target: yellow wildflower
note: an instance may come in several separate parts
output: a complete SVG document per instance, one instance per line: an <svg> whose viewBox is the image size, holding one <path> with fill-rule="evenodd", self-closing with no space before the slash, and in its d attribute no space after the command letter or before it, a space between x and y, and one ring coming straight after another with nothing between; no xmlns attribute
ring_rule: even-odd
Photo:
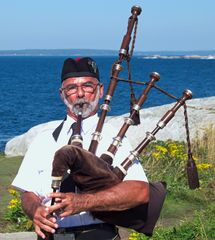
<svg viewBox="0 0 215 240"><path fill-rule="evenodd" d="M140 234L136 232L132 232L129 236L128 240L137 240L139 235Z"/></svg>
<svg viewBox="0 0 215 240"><path fill-rule="evenodd" d="M19 203L20 202L16 199L11 199L9 204L11 205L15 205Z"/></svg>
<svg viewBox="0 0 215 240"><path fill-rule="evenodd" d="M153 152L152 155L152 157L156 159L160 159L161 157L160 158L160 153L158 152Z"/></svg>
<svg viewBox="0 0 215 240"><path fill-rule="evenodd" d="M9 189L8 191L11 195L15 195L17 192L17 191L13 189Z"/></svg>
<svg viewBox="0 0 215 240"><path fill-rule="evenodd" d="M198 157L194 156L193 155L193 160L196 161L198 161Z"/></svg>
<svg viewBox="0 0 215 240"><path fill-rule="evenodd" d="M12 209L16 207L15 205L8 205L7 207L8 209Z"/></svg>
<svg viewBox="0 0 215 240"><path fill-rule="evenodd" d="M174 143L170 143L169 142L168 147L170 151L174 151L177 150L178 146Z"/></svg>
<svg viewBox="0 0 215 240"><path fill-rule="evenodd" d="M197 169L202 170L206 170L210 168L212 168L212 164L204 163L200 163L202 164L197 164Z"/></svg>
<svg viewBox="0 0 215 240"><path fill-rule="evenodd" d="M177 149L173 149L175 150L170 151L170 155L173 157L175 157L177 154Z"/></svg>
<svg viewBox="0 0 215 240"><path fill-rule="evenodd" d="M162 146L158 146L160 145L156 146L157 151L161 152L162 154L166 154L168 152L167 148L166 148Z"/></svg>

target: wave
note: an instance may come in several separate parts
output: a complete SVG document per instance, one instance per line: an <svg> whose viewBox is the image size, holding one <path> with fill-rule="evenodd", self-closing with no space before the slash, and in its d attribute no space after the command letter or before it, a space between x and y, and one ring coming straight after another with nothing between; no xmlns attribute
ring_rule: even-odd
<svg viewBox="0 0 215 240"><path fill-rule="evenodd" d="M185 55L181 56L175 55L176 56L160 55L152 55L148 56L144 56L141 58L148 59L200 59L213 60L215 59L215 55L208 55L204 56L198 55Z"/></svg>

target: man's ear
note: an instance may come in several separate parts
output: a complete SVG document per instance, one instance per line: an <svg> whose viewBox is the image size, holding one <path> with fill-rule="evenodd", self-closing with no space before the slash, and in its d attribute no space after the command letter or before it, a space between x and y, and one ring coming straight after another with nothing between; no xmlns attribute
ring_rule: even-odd
<svg viewBox="0 0 215 240"><path fill-rule="evenodd" d="M100 98L102 98L104 93L104 85L102 83L100 86Z"/></svg>
<svg viewBox="0 0 215 240"><path fill-rule="evenodd" d="M59 88L59 93L62 101L64 101L64 97L63 92L61 88Z"/></svg>

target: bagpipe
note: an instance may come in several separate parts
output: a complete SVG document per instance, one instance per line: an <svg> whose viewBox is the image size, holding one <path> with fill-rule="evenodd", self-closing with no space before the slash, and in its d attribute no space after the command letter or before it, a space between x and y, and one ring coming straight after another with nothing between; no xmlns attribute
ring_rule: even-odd
<svg viewBox="0 0 215 240"><path fill-rule="evenodd" d="M138 6L133 6L131 10L131 15L128 20L127 32L123 38L118 59L112 66L111 76L107 92L104 98L104 102L101 106L101 111L99 119L88 150L82 148L81 124L82 120L82 111L80 106L77 112L77 127L74 135L71 139L71 145L67 145L56 152L53 163L52 176L52 188L54 192L59 190L64 175L69 171L70 176L79 189L81 193L92 193L109 188L121 182L126 175L129 168L140 155L144 148L154 139L157 132L164 128L173 117L180 107L184 106L185 123L187 138L188 152L187 171L189 187L194 189L199 187L198 172L192 155L189 132L186 100L193 98L191 90L185 90L179 99L158 87L155 83L160 80L160 75L156 72L150 73L150 80L146 83L131 80L130 67L130 61L133 53L136 36L138 18L142 9ZM151 132L147 132L145 137L142 141L129 155L120 165L113 167L112 163L116 153L127 131L130 126L139 124L139 111L147 98L148 92L154 88L177 100L173 107L166 112ZM120 226L133 229L144 234L151 236L156 223L160 214L166 194L166 187L164 182L157 182L155 183L149 183L149 202L124 211L102 211L92 212L93 216L106 222ZM118 133L114 138L107 151L99 157L95 155L98 146L106 116L110 109L110 104L119 80L130 84L132 105L129 117L126 118ZM147 85L144 89L137 100L134 97L133 88L132 84ZM119 78L119 75L122 70L122 62L127 61L128 71L128 79ZM130 43L132 42L131 50L129 52ZM54 198L51 203L54 204Z"/></svg>

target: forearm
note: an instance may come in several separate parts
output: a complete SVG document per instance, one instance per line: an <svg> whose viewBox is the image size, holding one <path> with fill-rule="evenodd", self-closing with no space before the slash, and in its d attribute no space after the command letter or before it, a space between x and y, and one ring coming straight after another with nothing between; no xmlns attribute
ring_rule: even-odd
<svg viewBox="0 0 215 240"><path fill-rule="evenodd" d="M144 203L148 202L149 198L149 192L148 183L139 181L124 181L106 190L100 191L96 193L90 194L84 194L74 197L74 203L78 206L80 202L80 206L83 210L94 211L118 211L128 209Z"/></svg>
<svg viewBox="0 0 215 240"><path fill-rule="evenodd" d="M64 217L75 214L85 211L119 211L128 209L132 208L141 204L147 203L149 199L149 188L148 183L141 181L131 181L125 181L105 190L94 193L84 193L80 194L68 193L50 193L49 196L58 199L58 203L57 203L52 206L48 207L48 212L50 213L60 209L62 212L59 217Z"/></svg>
<svg viewBox="0 0 215 240"><path fill-rule="evenodd" d="M21 197L22 207L27 216L32 220L34 216L36 210L40 205L41 207L41 199L32 192L23 192L21 195Z"/></svg>

